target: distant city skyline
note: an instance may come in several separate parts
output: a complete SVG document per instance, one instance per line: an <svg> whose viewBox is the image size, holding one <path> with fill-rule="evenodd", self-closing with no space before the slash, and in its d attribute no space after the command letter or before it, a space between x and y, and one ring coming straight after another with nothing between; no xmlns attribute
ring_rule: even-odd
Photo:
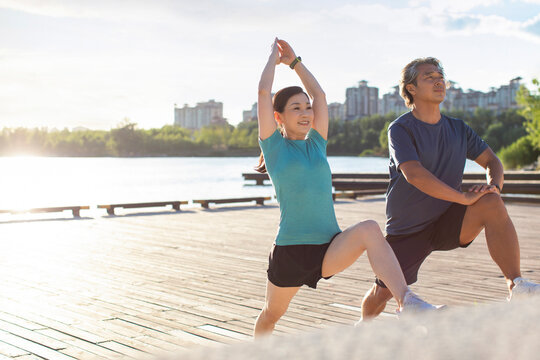
<svg viewBox="0 0 540 360"><path fill-rule="evenodd" d="M402 114L408 110L399 92L399 85L395 85L392 91L379 96L379 88L368 85L368 80L359 80L357 86L349 87L344 91L346 100L342 103L338 102L332 102L328 104L329 118L336 120L352 120L377 114L382 115L390 113ZM486 92L470 89L463 90L456 81L448 80L448 87L445 99L440 108L446 110L459 110L471 112L478 108L484 108L498 113L510 109L514 109L519 107L516 101L516 96L521 84L522 77L515 77L506 83L492 88ZM250 109L243 111L243 121L249 121L257 118L255 102Z"/></svg>
<svg viewBox="0 0 540 360"><path fill-rule="evenodd" d="M366 79L383 94L392 90L404 65L416 57L433 56L442 60L448 79L460 79L459 87L486 92L519 75L525 85L531 88L531 79L540 77L540 0L458 0L452 1L426 0L349 0L298 2L258 0L249 2L242 0L157 1L127 0L122 2L69 0L0 0L0 127L30 127L111 129L126 118L144 128L157 128L173 122L173 104L194 104L212 99L223 103L223 115L233 126L242 121L242 115L256 99L258 80L269 53L269 46L275 36L288 40L324 88L329 102L345 102L345 89L355 84L357 79ZM276 71L274 91L286 86L301 84L295 73L281 64Z"/></svg>
<svg viewBox="0 0 540 360"><path fill-rule="evenodd" d="M178 107L175 103L174 114L174 125L193 130L202 128L211 125L222 125L227 123L226 119L223 116L223 102L216 102L213 98L205 102L199 102L194 106L192 107L185 103L183 107Z"/></svg>

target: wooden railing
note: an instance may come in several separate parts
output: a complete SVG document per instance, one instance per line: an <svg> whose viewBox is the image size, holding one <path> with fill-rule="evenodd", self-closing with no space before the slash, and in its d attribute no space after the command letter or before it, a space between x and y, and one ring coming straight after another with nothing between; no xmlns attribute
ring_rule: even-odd
<svg viewBox="0 0 540 360"><path fill-rule="evenodd" d="M332 179L367 179L388 181L389 173L332 173ZM505 181L540 181L540 172L508 171L505 174ZM244 180L255 180L256 185L264 185L264 181L269 180L269 177L267 173L242 173ZM464 180L484 180L486 177L485 173L465 173L463 177Z"/></svg>
<svg viewBox="0 0 540 360"><path fill-rule="evenodd" d="M389 183L388 181L358 181L334 180L332 183L336 191L347 191L370 190L386 190ZM540 182L536 181L505 181L502 191L503 194L519 194L540 195ZM479 183L467 181L462 183L462 190L467 191L472 186Z"/></svg>
<svg viewBox="0 0 540 360"><path fill-rule="evenodd" d="M369 195L376 195L385 194L389 183L388 173L332 173L332 185L336 191L333 195L333 199L340 198L356 198ZM502 198L506 201L528 203L540 203L540 184L540 172L509 171L505 173L505 180L502 192ZM463 177L464 181L462 185L462 190L465 191L475 184L482 183L486 178L485 173L465 173ZM255 180L257 185L263 185L265 180L269 179L268 174L252 173L243 173L244 180Z"/></svg>

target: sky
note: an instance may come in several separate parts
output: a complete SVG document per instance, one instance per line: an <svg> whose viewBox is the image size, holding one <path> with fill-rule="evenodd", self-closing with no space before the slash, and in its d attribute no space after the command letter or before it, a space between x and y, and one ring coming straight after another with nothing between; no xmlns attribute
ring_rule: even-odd
<svg viewBox="0 0 540 360"><path fill-rule="evenodd" d="M27 127L112 129L127 119L143 128L157 128L173 123L175 103L180 107L214 99L224 104L224 116L233 126L242 120L242 111L250 109L257 97L257 85L275 36L287 40L325 90L328 102L345 102L345 88L357 86L359 80L367 80L369 85L378 87L380 97L398 83L401 69L415 57L434 56L441 60L448 78L464 89L487 91L492 87L499 87L519 75L531 89L531 79L540 77L540 0L444 0L376 1L322 0L300 1L274 0L114 0L0 0L0 127ZM284 65L277 67L274 89L301 84L294 72Z"/></svg>

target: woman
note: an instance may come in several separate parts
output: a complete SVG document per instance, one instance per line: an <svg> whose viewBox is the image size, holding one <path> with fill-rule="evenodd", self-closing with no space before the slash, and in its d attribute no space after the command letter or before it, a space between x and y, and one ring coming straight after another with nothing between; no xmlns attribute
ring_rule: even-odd
<svg viewBox="0 0 540 360"><path fill-rule="evenodd" d="M359 223L341 232L336 219L333 207L331 173L326 157L328 122L328 112L325 94L319 84L287 42L276 38L267 64L263 71L259 85L258 102L259 141L262 151L258 172L268 172L274 186L280 207L281 219L278 233L269 258L268 276L265 305L257 319L254 331L254 337L271 333L276 323L285 312L290 302L303 284L315 288L321 278L327 279L347 268L366 250L375 275L386 283L397 301L400 311L409 312L436 308L419 298L409 290L396 258L375 221L370 220ZM271 91L276 66L281 63L286 64L296 72L313 101L312 105L308 96L300 87L289 87L278 91L272 100ZM276 129L276 123L280 126L281 132Z"/></svg>

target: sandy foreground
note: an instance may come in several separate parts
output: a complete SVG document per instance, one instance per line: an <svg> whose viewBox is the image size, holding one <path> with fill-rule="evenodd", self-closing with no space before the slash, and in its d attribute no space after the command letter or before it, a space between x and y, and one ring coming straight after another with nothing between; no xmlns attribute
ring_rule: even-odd
<svg viewBox="0 0 540 360"><path fill-rule="evenodd" d="M430 359L538 359L540 355L540 298L519 302L457 307L431 314L424 314L398 320L390 319L365 323L358 327L341 326L290 336L276 336L258 341L226 347L206 348L180 354L169 359L200 360L247 359L313 359L413 359L417 360Z"/></svg>

